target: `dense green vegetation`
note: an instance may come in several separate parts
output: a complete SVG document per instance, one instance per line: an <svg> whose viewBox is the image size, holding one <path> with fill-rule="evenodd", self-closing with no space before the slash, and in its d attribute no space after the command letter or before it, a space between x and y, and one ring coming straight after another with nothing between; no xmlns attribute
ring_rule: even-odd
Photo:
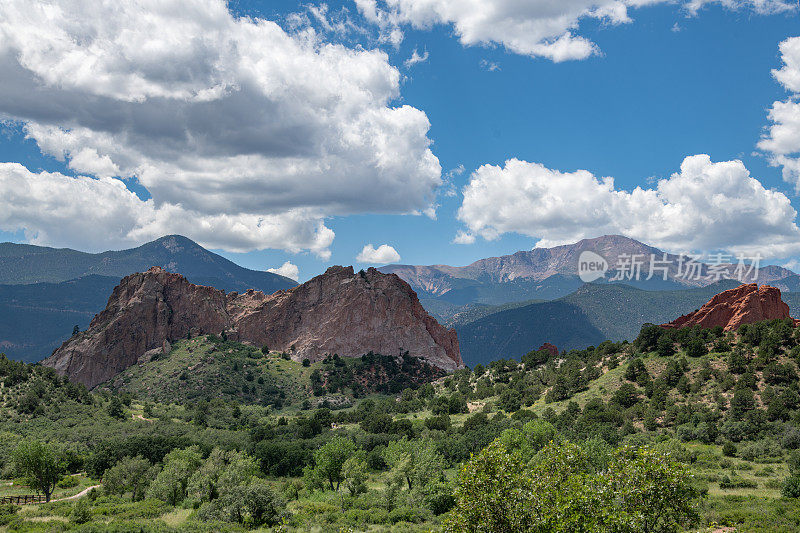
<svg viewBox="0 0 800 533"><path fill-rule="evenodd" d="M51 369L0 359L0 479L0 495L41 493L45 476L54 490L51 503L0 507L0 531L235 531L253 529L289 531L703 531L713 525L738 527L743 531L796 531L800 526L800 403L800 330L786 320L744 326L737 334L694 328L673 331L646 325L633 343L605 343L553 357L548 351L528 352L520 361L505 359L442 376L411 358L388 358L371 353L356 359L333 357L314 363L294 362L284 355L207 336L175 344L171 352L139 366L92 392L59 378ZM99 484L81 498L62 499Z"/></svg>

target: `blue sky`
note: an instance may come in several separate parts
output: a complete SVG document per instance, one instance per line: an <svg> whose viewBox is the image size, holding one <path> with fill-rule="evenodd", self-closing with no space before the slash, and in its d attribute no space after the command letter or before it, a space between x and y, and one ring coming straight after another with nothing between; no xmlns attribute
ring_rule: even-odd
<svg viewBox="0 0 800 533"><path fill-rule="evenodd" d="M756 146L770 124L768 113L774 102L786 101L792 95L770 72L783 66L779 44L800 34L798 10L763 15L745 6L737 10L710 3L692 16L684 7L670 3L629 10L630 23L616 24L583 17L572 33L594 42L600 52L587 58L560 62L510 51L501 43L463 45L454 23L441 23L425 29L400 21L403 38L398 45L376 39L377 31L352 2L327 2L329 15L341 18L345 8L353 24L366 29L363 34L327 32L309 16L321 42L338 42L349 48L379 49L387 54L387 62L400 72L399 95L389 106L407 105L424 112L430 122L430 149L440 163L445 184L435 191L436 216L371 212L392 210L381 207L360 214L357 209L323 213L324 225L335 233L328 258L300 245L249 244L250 251L235 252L222 241L203 242L239 264L256 269L276 268L288 260L299 268L300 280L310 278L331 264L351 264L366 244L393 246L403 263L463 265L480 258L532 248L540 239L554 243L569 241L571 235L588 236L613 225L586 228L583 234L573 228L553 227L558 215L533 223L527 235L513 229L531 221L508 218L468 223L457 214L465 200L461 193L474 171L483 165L502 166L513 158L570 174L582 168L599 177L613 176L616 192L655 188L657 181L680 171L685 157L707 153L712 163L739 160L763 186L765 199L772 190L784 194L795 210L800 207L794 184L782 178L782 166L769 164L773 154ZM43 152L35 137L23 129L27 115L14 111L0 97L0 115L7 117L0 143L0 162L19 163L31 172L49 171L77 177L76 167ZM773 262L784 264L800 255L791 244L796 238L792 217L784 214L781 227L761 231L759 224L716 242L713 231L699 240L670 234L653 243L673 249L682 246L707 249L753 250L760 238L771 240L773 230L787 245L770 253ZM248 2L241 0L229 3L232 15L266 18L289 28L292 14L309 14L309 5L292 2ZM35 239L36 223L0 219L0 239L22 242ZM65 236L41 243L81 248L82 240ZM146 201L149 191L133 178L125 184ZM475 236L472 244L455 244L452 239L463 229ZM503 207L476 199L471 205L472 212ZM403 64L415 50L428 59L408 67ZM772 196L759 207L765 220L771 211ZM102 248L104 241L99 237L83 248ZM375 192L364 186L358 197L369 198ZM483 231L499 234L492 240L484 238ZM394 192L402 205L403 187ZM661 235L654 228L646 235ZM727 224L723 213L718 222Z"/></svg>

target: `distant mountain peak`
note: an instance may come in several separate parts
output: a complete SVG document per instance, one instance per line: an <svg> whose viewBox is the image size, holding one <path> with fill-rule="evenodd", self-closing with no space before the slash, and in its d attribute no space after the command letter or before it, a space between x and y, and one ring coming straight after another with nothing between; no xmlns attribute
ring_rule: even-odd
<svg viewBox="0 0 800 533"><path fill-rule="evenodd" d="M542 290L538 285L557 281L556 291L562 296L576 289L582 282L578 277L580 256L590 250L606 262L600 281L622 283L650 290L663 290L707 286L721 278L710 275L708 264L702 262L697 268L697 275L690 275L676 256L624 235L611 234L551 247L539 247L502 256L485 258L464 266L432 265L428 266L392 265L381 267L381 271L395 273L404 279L417 291L432 298L447 298L450 302L495 304L539 298ZM739 279L761 283L778 283L785 279L785 287L793 287L799 285L790 270L775 266L764 266L759 269L757 279ZM639 264L636 272L623 272L626 262L631 263L635 256ZM724 275L733 276L737 265L727 263ZM651 275L651 265L662 264L669 263L659 271L654 267ZM506 284L519 285L516 295ZM549 298L553 297L552 287L545 291ZM495 298L491 292L504 295Z"/></svg>
<svg viewBox="0 0 800 533"><path fill-rule="evenodd" d="M295 281L274 273L246 269L217 254L206 249L194 241L182 235L173 234L164 236L135 248L93 254L67 249L56 249L30 245L0 246L0 284L24 284L42 282L61 282L91 274L121 278L131 273L146 270L152 266L159 266L169 271L181 273L191 281L229 291L240 291L252 288L269 293L298 285Z"/></svg>

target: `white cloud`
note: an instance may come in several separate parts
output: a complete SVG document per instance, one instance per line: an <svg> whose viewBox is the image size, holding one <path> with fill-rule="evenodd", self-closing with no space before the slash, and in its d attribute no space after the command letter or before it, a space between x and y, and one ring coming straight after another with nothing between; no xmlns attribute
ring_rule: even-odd
<svg viewBox="0 0 800 533"><path fill-rule="evenodd" d="M153 200L142 201L119 180L106 177L96 179L84 176L75 178L58 173L35 173L16 163L0 163L0 229L8 232L23 229L29 242L42 245L67 244L84 250L95 251L134 245L171 233L179 233L190 237L205 246L243 252L257 247L281 248L296 252L307 249L326 259L330 257L329 249L334 237L333 231L324 226L316 215L298 208L279 215L209 215L172 204L157 205Z"/></svg>
<svg viewBox="0 0 800 533"><path fill-rule="evenodd" d="M453 239L452 242L454 244L461 244L465 245L472 244L476 241L476 237L473 234L460 230Z"/></svg>
<svg viewBox="0 0 800 533"><path fill-rule="evenodd" d="M783 67L772 71L773 76L784 88L792 93L786 101L774 101L768 115L771 124L758 144L759 148L768 154L771 165L783 167L783 176L786 181L794 184L797 191L800 192L800 37L794 37L783 41L780 45L781 56L784 63Z"/></svg>
<svg viewBox="0 0 800 533"><path fill-rule="evenodd" d="M797 2L793 0L691 0L686 3L686 8L690 13L695 14L702 8L708 5L717 4L729 9L740 9L747 8L753 10L756 14L768 15L796 10L798 6Z"/></svg>
<svg viewBox="0 0 800 533"><path fill-rule="evenodd" d="M374 264L386 264L399 262L401 258L397 251L393 247L386 244L380 245L377 249L371 244L366 244L356 258L359 263Z"/></svg>
<svg viewBox="0 0 800 533"><path fill-rule="evenodd" d="M629 9L664 3L680 3L694 15L705 5L715 3L733 9L751 9L757 13L766 14L790 10L798 6L791 0L582 0L355 0L360 11L367 20L379 26L385 35L396 31L395 39L402 39L401 25L410 25L417 29L426 29L438 24L451 25L464 46L500 44L512 53L550 59L555 62L585 59L600 52L594 43L578 34L581 20L594 19L610 24L631 23Z"/></svg>
<svg viewBox="0 0 800 533"><path fill-rule="evenodd" d="M267 269L267 272L271 272L279 275L287 277L296 281L300 280L299 279L299 268L288 260L284 264L277 268L271 268Z"/></svg>
<svg viewBox="0 0 800 533"><path fill-rule="evenodd" d="M429 59L429 53L426 49L422 55L419 54L417 49L415 48L412 53L410 57L404 61L404 65L407 69L417 64L425 62Z"/></svg>
<svg viewBox="0 0 800 533"><path fill-rule="evenodd" d="M511 159L503 167L484 165L475 171L463 191L464 199L457 216L467 227L468 233L493 240L504 233L513 232L539 238L537 246L553 246L603 234L622 234L671 251L704 251L727 250L733 252L760 253L768 257L787 257L800 251L800 230L796 223L796 212L785 194L764 188L738 160L713 163L708 155L696 155L685 158L679 172L666 179L659 180L655 188L626 191L615 188L613 178L599 178L584 170L568 173L549 169L540 164Z"/></svg>
<svg viewBox="0 0 800 533"><path fill-rule="evenodd" d="M400 75L385 53L323 42L311 28L289 34L272 21L233 17L222 0L161 0L84 2L79 0L55 0L46 4L19 0L0 2L0 118L21 123L43 151L64 161L75 173L135 179L153 195L149 215L140 217L118 241L132 240L157 230L172 233L191 225L174 213L193 213L203 222L188 235L227 250L248 250L257 248L308 249L325 257L334 233L324 226L325 217L358 213L431 213L441 178L440 163L430 150L429 122L424 112L407 105L393 106L399 95ZM77 236L58 240L33 220L17 226L36 233L49 244L75 245ZM86 176L66 182L65 188L85 189ZM7 198L0 195L0 210L7 208ZM33 205L33 212L44 212L43 205ZM286 235L289 228L300 237Z"/></svg>
<svg viewBox="0 0 800 533"><path fill-rule="evenodd" d="M800 260L794 259L792 259L779 266L781 266L796 273L800 270Z"/></svg>
<svg viewBox="0 0 800 533"><path fill-rule="evenodd" d="M490 61L486 59L482 59L480 62L480 66L481 68L490 72L493 72L501 70L501 68L498 63Z"/></svg>

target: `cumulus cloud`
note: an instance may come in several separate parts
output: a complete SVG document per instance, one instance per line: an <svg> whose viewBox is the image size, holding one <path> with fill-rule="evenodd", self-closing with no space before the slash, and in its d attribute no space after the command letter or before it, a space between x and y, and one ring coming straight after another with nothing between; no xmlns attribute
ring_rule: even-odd
<svg viewBox="0 0 800 533"><path fill-rule="evenodd" d="M267 269L267 272L271 272L297 281L299 280L299 268L288 260L284 264L277 268L271 268Z"/></svg>
<svg viewBox="0 0 800 533"><path fill-rule="evenodd" d="M377 249L371 244L366 244L356 258L359 263L374 264L386 264L399 262L401 258L397 251L393 247L386 244L380 245Z"/></svg>
<svg viewBox="0 0 800 533"><path fill-rule="evenodd" d="M791 95L786 101L777 101L772 104L768 117L771 123L758 145L760 149L767 153L771 164L783 167L783 176L786 181L794 184L797 191L800 192L800 37L793 37L782 42L779 47L784 65L780 68L772 71L773 76Z"/></svg>
<svg viewBox="0 0 800 533"><path fill-rule="evenodd" d="M708 155L693 155L684 160L678 173L659 181L655 188L645 189L638 187L631 191L616 189L613 178L598 178L588 171L564 172L547 168L540 164L511 159L502 166L485 165L475 170L463 191L464 199L457 216L466 225L468 233L492 240L504 233L513 232L539 238L537 246L552 246L602 234L622 234L674 252L727 250L736 253L758 253L770 257L785 257L800 252L800 230L796 223L796 212L785 194L766 188L750 174L741 161L712 162Z"/></svg>
<svg viewBox="0 0 800 533"><path fill-rule="evenodd" d="M140 239L154 231L184 232L198 241L228 250L271 248L310 250L325 257L334 233L324 225L325 217L358 213L431 213L441 178L441 167L430 149L429 122L424 112L410 106L392 104L399 96L399 73L383 52L326 43L310 28L290 34L272 21L233 17L223 0L160 0L83 2L79 0L55 0L47 4L10 0L0 3L0 119L19 123L45 154L53 155L81 176L62 183L72 199L98 186L89 179L115 177L138 181L153 197L146 203L117 194L107 199L127 202L115 208L140 210L124 232L120 227L117 242ZM74 245L78 236L63 240L34 220L16 224L49 244ZM45 203L31 205L32 212L44 213ZM6 195L0 196L0 211L10 206Z"/></svg>
<svg viewBox="0 0 800 533"><path fill-rule="evenodd" d="M460 230L453 239L452 242L454 244L463 244L465 245L472 244L476 241L476 237L473 234Z"/></svg>
<svg viewBox="0 0 800 533"><path fill-rule="evenodd" d="M418 29L426 29L438 24L452 25L462 44L466 46L500 44L512 53L550 59L555 62L585 59L600 52L597 45L577 33L582 19L596 19L608 24L631 23L629 9L663 3L673 3L673 0L546 0L511 1L505 0L464 0L456 2L451 0L354 0L365 19L379 26L386 35L394 34L396 39L402 39L401 25L409 25ZM732 9L748 8L758 13L767 14L789 10L798 7L790 0L681 0L681 4L691 13L695 14L707 4L720 4Z"/></svg>
<svg viewBox="0 0 800 533"><path fill-rule="evenodd" d="M330 257L329 249L335 234L323 224L315 214L298 209L277 215L210 215L172 204L157 205L152 199L144 201L127 189L120 180L108 177L94 178L85 176L73 177L57 173L41 172L35 173L16 163L0 163L0 229L7 231L23 230L28 241L40 245L67 244L89 251L98 251L116 247L132 246L171 233L187 234L205 246L243 252L257 247L280 248L295 252L309 250L326 259Z"/></svg>

